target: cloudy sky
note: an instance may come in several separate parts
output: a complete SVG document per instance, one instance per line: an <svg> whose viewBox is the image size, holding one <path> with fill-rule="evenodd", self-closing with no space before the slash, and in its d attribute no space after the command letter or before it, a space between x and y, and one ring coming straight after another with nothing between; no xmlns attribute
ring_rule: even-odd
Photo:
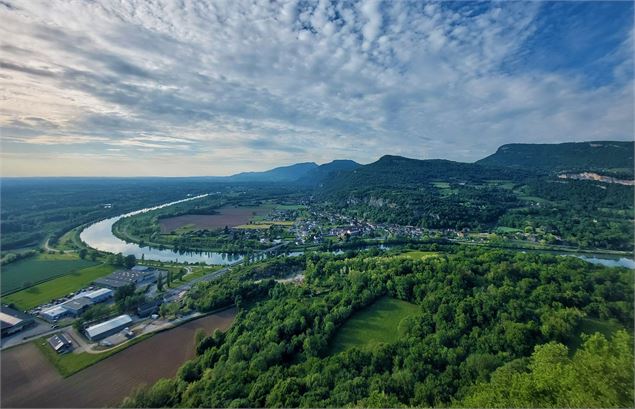
<svg viewBox="0 0 635 409"><path fill-rule="evenodd" d="M515 142L552 142L598 140L628 140L633 138L633 2L534 2L494 3L395 1L147 1L0 1L0 118L2 174L6 176L43 175L223 175L245 170L258 170L303 161L325 162L346 157L366 164L385 154L472 161L494 152L500 144Z"/></svg>

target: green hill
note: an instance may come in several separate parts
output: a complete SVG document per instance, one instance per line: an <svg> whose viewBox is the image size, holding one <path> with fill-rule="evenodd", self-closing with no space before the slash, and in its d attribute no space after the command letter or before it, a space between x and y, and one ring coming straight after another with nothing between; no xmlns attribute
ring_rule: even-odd
<svg viewBox="0 0 635 409"><path fill-rule="evenodd" d="M358 168L363 165L351 160L334 160L334 161L327 163L321 165L308 171L305 175L298 179L298 183L315 186L323 183L328 178L332 176L336 177L341 174L345 173Z"/></svg>
<svg viewBox="0 0 635 409"><path fill-rule="evenodd" d="M502 167L435 159L431 160L421 160L389 155L385 155L375 162L370 164L361 166L349 172L340 172L329 176L323 183L323 192L328 193L347 192L357 190L361 188L373 188L382 187L391 188L419 186L435 181L447 181L459 183L482 182L488 180L520 180L530 175L527 171Z"/></svg>
<svg viewBox="0 0 635 409"><path fill-rule="evenodd" d="M580 171L594 171L617 176L632 176L634 163L634 142L597 141L593 142L551 144L509 144L501 146L496 153L476 162L481 165L503 166L546 171L547 172Z"/></svg>
<svg viewBox="0 0 635 409"><path fill-rule="evenodd" d="M297 163L292 165L279 167L267 171L259 172L244 172L225 178L220 178L230 182L287 182L294 181L304 176L308 172L318 167L317 163L311 162L306 162L304 163Z"/></svg>

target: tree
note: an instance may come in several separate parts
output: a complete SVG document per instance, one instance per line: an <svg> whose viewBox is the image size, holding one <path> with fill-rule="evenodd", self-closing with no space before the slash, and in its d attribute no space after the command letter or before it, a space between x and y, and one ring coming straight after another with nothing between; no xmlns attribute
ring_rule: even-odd
<svg viewBox="0 0 635 409"><path fill-rule="evenodd" d="M470 394L456 406L469 407L630 407L633 402L633 351L631 339L627 332L622 330L614 334L613 338L609 341L601 334L597 333L587 338L581 349L576 352L573 358L569 358L568 348L561 344L553 342L536 347L526 367L519 362L513 362L498 369L493 373L490 382L480 383L473 387Z"/></svg>
<svg viewBox="0 0 635 409"><path fill-rule="evenodd" d="M162 273L160 273L157 279L157 287L158 291L163 291L164 283L164 278Z"/></svg>
<svg viewBox="0 0 635 409"><path fill-rule="evenodd" d="M137 264L136 258L133 254L126 256L123 262L124 266L129 269L133 267Z"/></svg>
<svg viewBox="0 0 635 409"><path fill-rule="evenodd" d="M80 259L85 259L87 255L88 251L84 248L82 248L78 253Z"/></svg>

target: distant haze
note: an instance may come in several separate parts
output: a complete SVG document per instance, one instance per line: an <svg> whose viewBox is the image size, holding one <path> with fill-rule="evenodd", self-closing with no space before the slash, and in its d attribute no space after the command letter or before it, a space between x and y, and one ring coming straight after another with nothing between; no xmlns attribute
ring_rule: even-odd
<svg viewBox="0 0 635 409"><path fill-rule="evenodd" d="M228 175L302 162L325 163L337 158L369 163L386 154L467 161L483 158L505 143L551 143L571 141L633 140L633 2L504 2L332 1L212 1L5 1L0 1L0 89L1 172L3 176L148 176Z"/></svg>

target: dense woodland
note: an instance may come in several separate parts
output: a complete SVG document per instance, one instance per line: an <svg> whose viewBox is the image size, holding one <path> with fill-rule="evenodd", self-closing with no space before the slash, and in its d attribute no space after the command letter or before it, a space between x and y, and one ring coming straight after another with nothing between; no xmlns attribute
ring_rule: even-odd
<svg viewBox="0 0 635 409"><path fill-rule="evenodd" d="M597 171L604 174L629 179L633 179L634 147L633 142L610 141L599 141L595 142L588 142L553 144L509 144L499 147L496 153L478 161L478 164L490 166L491 165L520 168L532 170L539 170L550 173L564 171Z"/></svg>
<svg viewBox="0 0 635 409"><path fill-rule="evenodd" d="M198 342L198 356L184 365L175 378L162 381L124 401L126 406L153 407L168 406L209 407L343 407L351 405L377 407L418 406L539 406L550 407L583 406L627 406L633 403L632 333L633 317L633 270L597 267L576 258L459 248L455 252L418 260L363 251L352 257L316 254L298 258L278 258L239 269L217 281L197 285L181 308L208 311L236 302L241 310L234 325L226 334L214 333ZM385 295L420 305L420 313L399 323L406 335L398 342L332 354L329 346L338 329L352 316ZM624 328L609 335L582 336L596 319L613 323L614 328ZM266 277L285 275L302 268L306 279L302 286L278 284Z"/></svg>

